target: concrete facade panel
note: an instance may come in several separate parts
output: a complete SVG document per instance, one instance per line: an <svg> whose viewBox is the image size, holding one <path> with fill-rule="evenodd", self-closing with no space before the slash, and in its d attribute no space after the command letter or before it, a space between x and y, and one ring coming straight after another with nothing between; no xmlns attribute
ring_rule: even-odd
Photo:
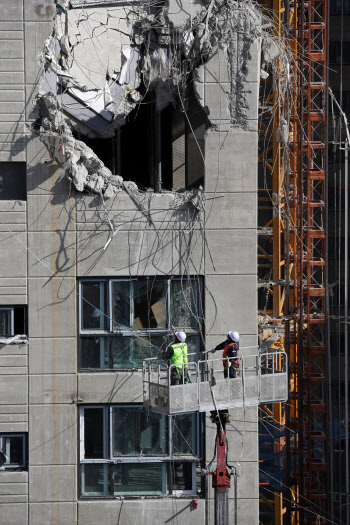
<svg viewBox="0 0 350 525"><path fill-rule="evenodd" d="M28 507L27 503L11 503L7 504L3 503L5 504L1 504L1 520L3 524L10 525L28 525Z"/></svg>
<svg viewBox="0 0 350 525"><path fill-rule="evenodd" d="M76 376L73 374L54 374L53 370L51 374L41 375L29 375L29 404L49 404L53 403L57 404L66 403L72 403L72 400L76 398Z"/></svg>
<svg viewBox="0 0 350 525"><path fill-rule="evenodd" d="M18 232L14 234L9 232L0 232L0 277L13 278L17 277L22 278L27 275L27 262L26 239L26 233L22 232ZM9 219L12 214L8 214L8 221ZM16 260L16 264L12 263ZM9 224L9 230L11 227Z"/></svg>
<svg viewBox="0 0 350 525"><path fill-rule="evenodd" d="M31 488L29 496L29 502L73 502L76 498L76 467L72 465L66 465L62 466L54 465L49 465L45 466L31 466L29 470L29 484Z"/></svg>
<svg viewBox="0 0 350 525"><path fill-rule="evenodd" d="M50 406L34 405L29 405L29 427L31 431L29 437L29 460L30 464L29 471L29 475L31 478L31 471L34 465L73 465L76 461L77 419L76 406L71 404L64 406L55 404ZM54 501L62 499L58 497ZM51 490L56 490L53 486Z"/></svg>
<svg viewBox="0 0 350 525"><path fill-rule="evenodd" d="M134 523L144 524L148 523L154 525L162 525L181 518L181 525L203 525L205 518L205 501L198 499L198 508L192 511L192 500L177 500L175 504L173 500L166 501L156 499L152 501L137 501L89 502L79 501L78 508L79 523L86 525L94 525L102 520L105 525L114 525L119 522L120 524L128 523L128 516L132 516Z"/></svg>
<svg viewBox="0 0 350 525"><path fill-rule="evenodd" d="M142 370L132 372L96 373L92 374L82 373L78 375L78 398L84 403L142 403Z"/></svg>
<svg viewBox="0 0 350 525"><path fill-rule="evenodd" d="M229 76L226 58L227 53L221 48L219 43L214 52L206 63L204 67L204 81L206 84L212 82L218 83L222 82L225 83L229 82Z"/></svg>
<svg viewBox="0 0 350 525"><path fill-rule="evenodd" d="M27 494L27 483L2 483L1 480L1 476L0 478L0 495L23 495Z"/></svg>
<svg viewBox="0 0 350 525"><path fill-rule="evenodd" d="M43 44L50 34L52 29L52 23L46 22L39 23L35 22L26 22L24 23L26 39L25 54L26 82L28 84L33 84L39 81L42 71L38 57L43 48Z"/></svg>
<svg viewBox="0 0 350 525"><path fill-rule="evenodd" d="M27 495L15 495L7 494L1 495L0 493L0 506L1 504L5 504L14 503L12 504L19 503L25 503L29 500ZM0 509L1 511L1 506Z"/></svg>
<svg viewBox="0 0 350 525"><path fill-rule="evenodd" d="M26 355L3 355L1 351L0 352L0 373L3 373L2 370L3 367L26 367L27 363L27 359Z"/></svg>
<svg viewBox="0 0 350 525"><path fill-rule="evenodd" d="M38 22L47 21L51 21L56 13L56 8L53 4L51 0L24 0L24 19L27 21L34 21Z"/></svg>
<svg viewBox="0 0 350 525"><path fill-rule="evenodd" d="M51 158L47 148L44 143L40 140L38 136L34 136L28 144L27 149L27 194L48 195L55 196L55 200L59 199L58 195L64 195L66 199L70 192L70 183L65 176L60 183L58 180L61 174L62 170ZM65 201L62 196L61 201Z"/></svg>
<svg viewBox="0 0 350 525"><path fill-rule="evenodd" d="M15 374L11 375L5 375L1 376L0 385L0 404L5 405L17 405L26 404L28 401L27 397L28 397L27 387L28 383L28 379L26 375L18 375Z"/></svg>
<svg viewBox="0 0 350 525"><path fill-rule="evenodd" d="M0 423L0 432L12 433L21 432L28 432L28 423L21 422L21 423L12 422L8 423L4 422L5 423Z"/></svg>
<svg viewBox="0 0 350 525"><path fill-rule="evenodd" d="M211 192L256 192L257 186L257 143L258 135L252 132L246 131L232 130L226 134L209 131L207 135L206 144L206 156L207 174L210 173L210 177L207 177L205 185L206 191ZM220 166L220 172L218 172L218 166Z"/></svg>
<svg viewBox="0 0 350 525"><path fill-rule="evenodd" d="M257 225L257 193L250 193L206 193L206 231L213 229L239 229L252 228L256 229Z"/></svg>
<svg viewBox="0 0 350 525"><path fill-rule="evenodd" d="M258 446L258 434L257 411L257 407L246 407L245 411L241 409L230 410L230 423L227 424L227 434L229 441L228 459L229 463L236 462L240 463L245 462L255 462L259 459ZM206 415L206 441L207 445L206 456L207 458L212 456L216 433L216 428L211 421L209 415Z"/></svg>
<svg viewBox="0 0 350 525"><path fill-rule="evenodd" d="M29 317L29 334L33 337L73 337L76 333L75 310L75 279L65 277L64 284L60 278L53 277L54 278L32 278L28 279L30 316Z"/></svg>
<svg viewBox="0 0 350 525"><path fill-rule="evenodd" d="M226 83L210 83L205 85L205 102L208 107L210 111L209 118L215 119L226 120L230 120L229 104L230 90L230 84Z"/></svg>
<svg viewBox="0 0 350 525"><path fill-rule="evenodd" d="M0 68L0 85L14 83L20 85L24 83L24 76L23 69L24 67L22 59L15 59L17 60L7 59L9 60L3 59ZM0 107L0 113L21 113L23 110L23 104L18 104L14 107L6 107L3 103Z"/></svg>
<svg viewBox="0 0 350 525"><path fill-rule="evenodd" d="M28 232L28 246L30 250L28 254L28 269L30 277L36 277L58 275L70 276L75 274L75 232L58 229L49 233L39 232Z"/></svg>
<svg viewBox="0 0 350 525"><path fill-rule="evenodd" d="M0 286L0 295L26 295L27 289L26 291L26 287L4 287Z"/></svg>
<svg viewBox="0 0 350 525"><path fill-rule="evenodd" d="M6 484L15 483L19 483L23 484L28 482L28 472L26 471L20 471L16 472L12 471L1 471L0 474L0 483L8 483Z"/></svg>
<svg viewBox="0 0 350 525"><path fill-rule="evenodd" d="M0 151L0 162L25 162L26 158L25 152L23 151L19 151L13 150L8 152L4 151ZM10 135L8 139L11 139ZM0 150L1 148L1 142L0 144Z"/></svg>
<svg viewBox="0 0 350 525"><path fill-rule="evenodd" d="M28 231L57 231L55 230L68 231L74 229L74 200L57 196L53 195L28 195Z"/></svg>
<svg viewBox="0 0 350 525"><path fill-rule="evenodd" d="M13 375L14 373L18 375L27 374L27 367L2 367L0 370L1 375Z"/></svg>
<svg viewBox="0 0 350 525"><path fill-rule="evenodd" d="M24 133L24 125L23 123L15 124L4 122L0 122L0 133L2 134ZM9 105L8 103L4 102L0 102L0 110L6 108L8 113L11 108L16 110L16 112L21 110L22 108L23 110L23 103L21 102L14 102L13 104Z"/></svg>
<svg viewBox="0 0 350 525"><path fill-rule="evenodd" d="M7 296L9 295L1 295L0 298L0 305L2 306L9 305L7 306L16 305L26 305L27 303L27 295L20 295L12 296L14 295Z"/></svg>
<svg viewBox="0 0 350 525"><path fill-rule="evenodd" d="M106 250L103 249L109 237L109 231L97 232L93 237L90 232L79 232L77 239L77 275L82 276L114 276L167 274L178 273L174 268L176 264L173 260L173 247L174 233L168 230L158 233L153 231L137 232L125 232L121 230L114 238Z"/></svg>
<svg viewBox="0 0 350 525"><path fill-rule="evenodd" d="M48 374L52 373L61 374L70 374L76 372L76 357L77 353L76 344L76 339L72 337L73 338L31 338L29 358L29 374Z"/></svg>
<svg viewBox="0 0 350 525"><path fill-rule="evenodd" d="M5 22L1 21L0 24L0 31L4 31L7 33L18 31L22 31L23 27L23 23L21 22L11 22L7 21ZM0 5L1 7L1 2Z"/></svg>
<svg viewBox="0 0 350 525"><path fill-rule="evenodd" d="M29 524L52 525L72 525L77 523L77 507L76 503L31 503L29 506Z"/></svg>
<svg viewBox="0 0 350 525"><path fill-rule="evenodd" d="M205 232L207 241L205 263L207 275L214 274L250 275L255 273L256 267L257 239L256 230L228 230L222 231L214 230Z"/></svg>
<svg viewBox="0 0 350 525"><path fill-rule="evenodd" d="M15 113L13 114L9 113L7 114L1 114L1 118L2 122L11 122L13 123L20 122L24 121L25 117L25 115L20 113ZM17 144L15 145L19 147L19 144Z"/></svg>
<svg viewBox="0 0 350 525"><path fill-rule="evenodd" d="M241 334L254 335L257 331L257 296L256 275L248 276L219 276L213 275L206 277L206 296L205 300L206 308L206 318L213 320L207 327L207 333L214 334L218 334L227 332L227 328L231 326L233 321L238 328Z"/></svg>
<svg viewBox="0 0 350 525"><path fill-rule="evenodd" d="M23 102L24 100L24 91L22 90L12 90L2 89L4 90L0 90L0 102Z"/></svg>

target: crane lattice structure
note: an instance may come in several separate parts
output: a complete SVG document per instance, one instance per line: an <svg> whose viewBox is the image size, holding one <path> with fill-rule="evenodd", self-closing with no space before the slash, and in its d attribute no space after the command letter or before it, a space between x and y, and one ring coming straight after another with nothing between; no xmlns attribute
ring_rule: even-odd
<svg viewBox="0 0 350 525"><path fill-rule="evenodd" d="M328 11L327 0L305 0L293 1L269 0L262 3L274 26L274 32L281 49L281 57L265 67L269 75L261 86L259 139L259 181L258 206L260 214L258 254L258 272L260 300L260 335L267 345L285 349L289 358L289 403L262 407L264 417L270 417L273 424L287 429L284 437L279 434L274 441L274 452L282 463L281 449L285 449L285 467L287 491L282 483L274 498L261 494L261 523L289 524L324 523L321 518L327 514L327 408L326 404L327 254L327 117L327 25Z"/></svg>

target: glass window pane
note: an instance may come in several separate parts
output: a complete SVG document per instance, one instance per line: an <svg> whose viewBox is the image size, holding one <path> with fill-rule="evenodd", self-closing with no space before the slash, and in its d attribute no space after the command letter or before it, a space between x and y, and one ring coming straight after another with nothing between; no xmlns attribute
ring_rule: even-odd
<svg viewBox="0 0 350 525"><path fill-rule="evenodd" d="M142 368L142 363L144 359L160 356L162 355L162 350L166 348L166 344L167 340L165 336L158 336L150 338L144 337L114 336L116 337L110 338L111 351L113 366L113 368Z"/></svg>
<svg viewBox="0 0 350 525"><path fill-rule="evenodd" d="M145 413L142 407L112 407L112 426L113 456L128 455L161 455L167 453L167 433L166 418L160 414Z"/></svg>
<svg viewBox="0 0 350 525"><path fill-rule="evenodd" d="M198 280L190 279L180 279L171 281L171 323L174 328L186 331L186 328L201 329L201 322L199 306L199 285Z"/></svg>
<svg viewBox="0 0 350 525"><path fill-rule="evenodd" d="M179 490L184 491L184 490L189 491L193 491L193 472L192 467L193 463L189 462L179 463L180 462L175 462L170 465L171 472L172 488L173 491Z"/></svg>
<svg viewBox="0 0 350 525"><path fill-rule="evenodd" d="M131 320L130 316L131 302L130 294L131 290L131 285L132 281L113 281L112 284L112 304L113 326L113 330L123 329L127 328L131 328Z"/></svg>
<svg viewBox="0 0 350 525"><path fill-rule="evenodd" d="M11 310L0 310L0 336L4 336L13 335L12 333L11 318Z"/></svg>
<svg viewBox="0 0 350 525"><path fill-rule="evenodd" d="M167 280L162 280L148 279L145 281L133 281L134 315L134 329L138 330L147 329L165 329L167 326L167 289L168 285Z"/></svg>
<svg viewBox="0 0 350 525"><path fill-rule="evenodd" d="M173 451L173 455L184 455L188 454L193 455L197 455L196 446L196 424L197 418L196 414L184 414L180 415L172 416L172 425Z"/></svg>
<svg viewBox="0 0 350 525"><path fill-rule="evenodd" d="M81 290L82 290L81 306L82 314L82 320L81 325L83 330L104 330L108 329L109 322L108 315L108 288L106 282L82 282Z"/></svg>
<svg viewBox="0 0 350 525"><path fill-rule="evenodd" d="M112 412L112 438L113 456L126 455L137 455L139 451L138 422L138 413L141 409L137 409L128 407L113 407Z"/></svg>
<svg viewBox="0 0 350 525"><path fill-rule="evenodd" d="M140 453L147 455L161 455L167 453L167 427L166 429L167 418L161 414L149 413L142 412L140 415Z"/></svg>
<svg viewBox="0 0 350 525"><path fill-rule="evenodd" d="M161 463L146 463L124 464L114 464L114 495L133 494L160 494L165 493L166 481L165 482L166 470L166 466Z"/></svg>
<svg viewBox="0 0 350 525"><path fill-rule="evenodd" d="M2 451L5 456L5 465L18 465L20 466L24 464L23 449L23 436L13 436L9 437L3 436L3 442Z"/></svg>
<svg viewBox="0 0 350 525"><path fill-rule="evenodd" d="M85 464L81 464L81 478L82 496L101 496L110 494L110 465L108 464L90 463L92 464L87 463Z"/></svg>
<svg viewBox="0 0 350 525"><path fill-rule="evenodd" d="M80 342L80 368L109 368L109 358L108 337L81 337Z"/></svg>
<svg viewBox="0 0 350 525"><path fill-rule="evenodd" d="M186 341L188 348L188 354L195 354L193 355L189 355L188 357L188 361L190 362L194 362L198 361L200 357L201 345L201 337L198 335L187 335Z"/></svg>
<svg viewBox="0 0 350 525"><path fill-rule="evenodd" d="M100 459L104 458L104 425L103 408L84 408L84 432L85 454L85 459Z"/></svg>

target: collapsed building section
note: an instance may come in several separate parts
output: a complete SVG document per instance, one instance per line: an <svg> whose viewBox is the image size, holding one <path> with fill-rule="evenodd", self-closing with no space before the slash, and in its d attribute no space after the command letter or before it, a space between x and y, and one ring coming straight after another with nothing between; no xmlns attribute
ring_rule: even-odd
<svg viewBox="0 0 350 525"><path fill-rule="evenodd" d="M152 189L156 191L203 187L205 174L204 143L207 128L218 125L219 120L229 121L230 128L249 129L249 102L256 104L246 84L246 80L253 77L249 74L250 48L253 42L259 42L263 35L261 14L251 1L243 7L234 2L225 3L213 1L208 4L196 3L189 17L171 1L160 5L149 2L135 2L131 4L118 2L70 2L65 7L59 6L52 33L45 43L41 57L45 71L37 101L39 113L38 125L53 154L78 191L84 190L103 194L107 199L122 189L133 191ZM224 58L219 69L215 74L215 81L220 84L220 116L213 116L204 96L204 64L219 52Z"/></svg>

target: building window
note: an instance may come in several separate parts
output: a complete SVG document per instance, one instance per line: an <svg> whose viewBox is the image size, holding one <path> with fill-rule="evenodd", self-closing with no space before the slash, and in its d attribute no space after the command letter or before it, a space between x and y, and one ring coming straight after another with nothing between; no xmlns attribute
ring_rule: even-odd
<svg viewBox="0 0 350 525"><path fill-rule="evenodd" d="M25 201L27 197L26 188L26 163L22 162L0 162L0 200L21 200Z"/></svg>
<svg viewBox="0 0 350 525"><path fill-rule="evenodd" d="M187 334L188 350L190 354L199 354L201 345L202 312L201 287L201 278L165 278L152 277L148 278L96 280L80 280L80 369L104 368L108 369L125 368L142 368L143 359L160 356L162 352L173 339L174 330L184 330Z"/></svg>
<svg viewBox="0 0 350 525"><path fill-rule="evenodd" d="M26 434L0 434L0 470L11 469L22 469L26 468Z"/></svg>
<svg viewBox="0 0 350 525"><path fill-rule="evenodd" d="M0 307L0 337L10 337L14 335L21 334L19 335L26 334L26 307L20 306L15 306L13 307L7 306L5 307Z"/></svg>
<svg viewBox="0 0 350 525"><path fill-rule="evenodd" d="M89 406L80 408L80 453L81 497L99 496L183 494L195 494L200 491L200 464L199 417L198 413L173 416L168 416L145 412L141 405L115 405L111 406Z"/></svg>

